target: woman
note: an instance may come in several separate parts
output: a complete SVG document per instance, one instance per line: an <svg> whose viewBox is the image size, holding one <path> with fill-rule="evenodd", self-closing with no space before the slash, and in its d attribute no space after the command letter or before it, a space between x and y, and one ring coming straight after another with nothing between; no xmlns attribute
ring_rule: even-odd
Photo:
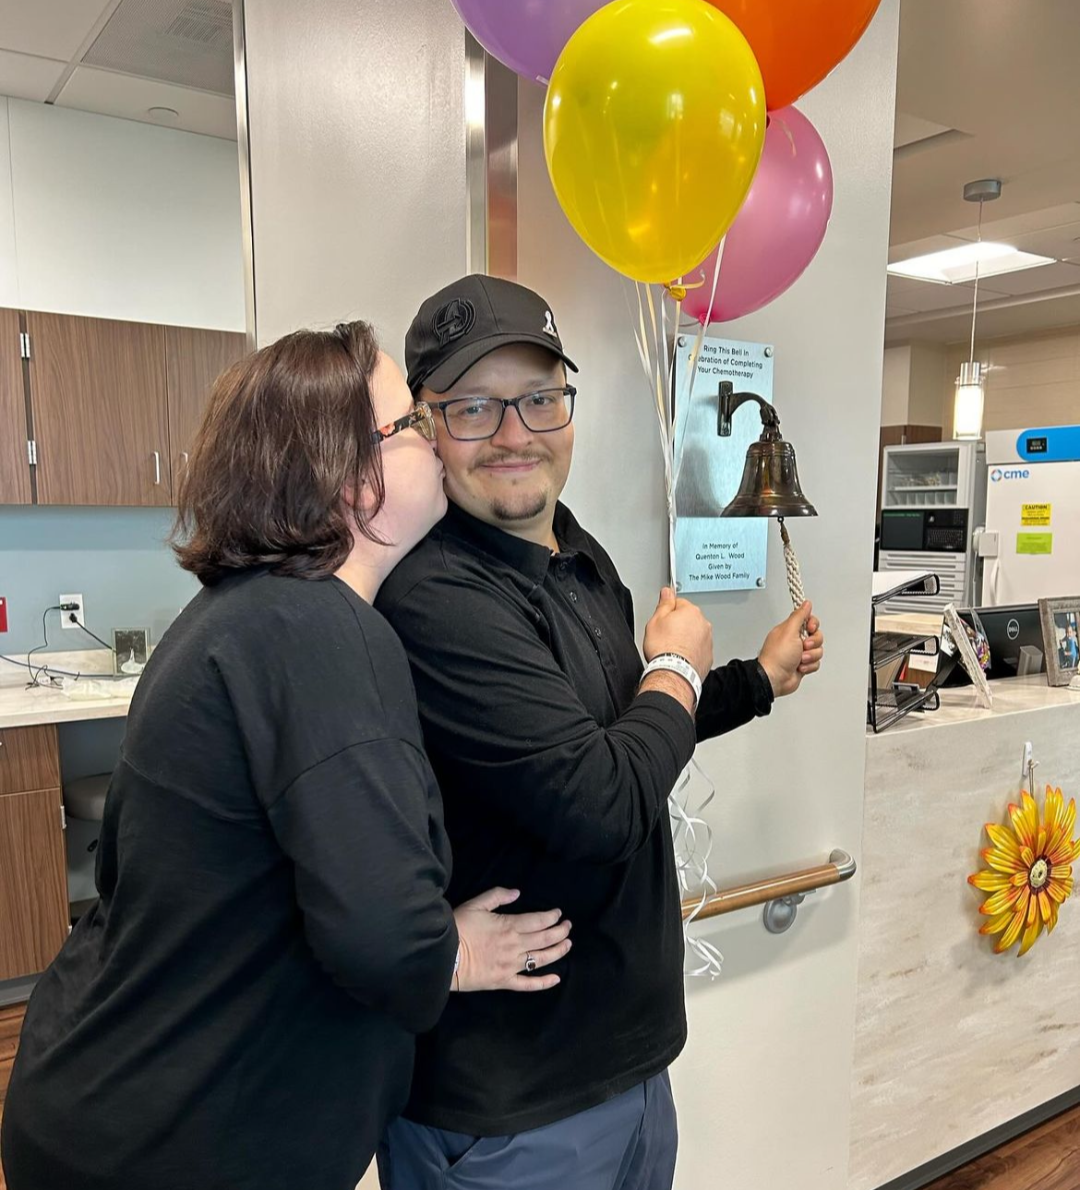
<svg viewBox="0 0 1080 1190"><path fill-rule="evenodd" d="M10 1190L351 1190L363 1173L385 1124L406 1102L415 1034L434 1025L451 990L545 990L556 976L524 977L567 953L569 925L552 913L497 915L517 894L497 889L453 912L444 899L450 864L437 789L422 746L408 666L401 645L371 604L385 575L443 514L442 470L431 444L434 427L364 323L351 323L331 333L298 332L238 363L218 381L183 484L175 551L204 587L165 635L140 680L107 802L98 857L99 902L78 924L31 998L3 1118L2 1157Z"/></svg>

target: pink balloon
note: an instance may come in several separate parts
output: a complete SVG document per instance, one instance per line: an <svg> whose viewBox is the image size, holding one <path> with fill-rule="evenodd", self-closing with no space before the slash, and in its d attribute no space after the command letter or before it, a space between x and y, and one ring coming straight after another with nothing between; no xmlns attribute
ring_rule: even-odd
<svg viewBox="0 0 1080 1190"><path fill-rule="evenodd" d="M805 270L823 242L833 204L833 178L826 147L810 121L792 106L770 113L761 161L746 200L727 235L715 297L709 309L717 249L685 281L703 281L704 285L688 291L682 309L704 324L733 320L758 310L787 290Z"/></svg>

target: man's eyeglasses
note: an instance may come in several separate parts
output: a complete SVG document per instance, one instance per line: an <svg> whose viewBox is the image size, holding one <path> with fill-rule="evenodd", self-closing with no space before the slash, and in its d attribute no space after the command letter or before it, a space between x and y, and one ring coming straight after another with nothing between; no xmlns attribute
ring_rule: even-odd
<svg viewBox="0 0 1080 1190"><path fill-rule="evenodd" d="M553 432L564 428L571 423L577 389L569 386L539 390L510 399L481 396L455 398L433 404L431 408L441 410L449 435L459 441L475 441L491 438L498 432L508 408L514 407L526 429L535 433Z"/></svg>
<svg viewBox="0 0 1080 1190"><path fill-rule="evenodd" d="M424 402L417 402L412 410L401 418L374 431L372 435L372 442L376 445L380 445L386 440L407 429L416 429L428 442L434 442L436 438L436 427L431 408Z"/></svg>

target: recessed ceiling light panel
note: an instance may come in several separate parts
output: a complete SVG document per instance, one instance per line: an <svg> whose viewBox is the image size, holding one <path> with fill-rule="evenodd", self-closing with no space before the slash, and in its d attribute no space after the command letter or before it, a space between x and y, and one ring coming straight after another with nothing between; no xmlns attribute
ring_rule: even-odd
<svg viewBox="0 0 1080 1190"><path fill-rule="evenodd" d="M940 283L953 284L973 281L977 275L984 278L1055 263L1055 259L1020 251L1009 245L990 241L962 243L956 247L894 263L887 266L889 274Z"/></svg>

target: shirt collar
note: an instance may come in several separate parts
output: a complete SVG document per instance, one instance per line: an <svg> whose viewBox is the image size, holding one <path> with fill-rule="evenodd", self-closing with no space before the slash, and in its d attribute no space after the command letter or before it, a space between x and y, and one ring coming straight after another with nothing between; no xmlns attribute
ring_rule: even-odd
<svg viewBox="0 0 1080 1190"><path fill-rule="evenodd" d="M442 529L456 538L481 549L516 569L537 584L543 583L553 555L548 547L525 540L478 519L450 500L446 515L441 525ZM566 506L559 502L556 507L553 523L556 537L563 548L562 554L578 553L587 558L594 569L598 571L591 540Z"/></svg>

